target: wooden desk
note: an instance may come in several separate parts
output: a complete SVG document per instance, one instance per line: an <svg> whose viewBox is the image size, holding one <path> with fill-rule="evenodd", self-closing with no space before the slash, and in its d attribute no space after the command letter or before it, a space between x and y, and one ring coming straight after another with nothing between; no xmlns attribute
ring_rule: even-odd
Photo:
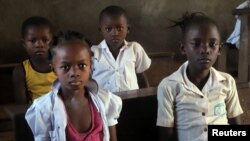
<svg viewBox="0 0 250 141"><path fill-rule="evenodd" d="M122 100L126 100L136 98L151 96L154 96L156 93L156 87L148 87L150 88L145 88L141 89L128 91L118 92L114 93L118 96L121 97Z"/></svg>
<svg viewBox="0 0 250 141"><path fill-rule="evenodd" d="M31 130L28 125L24 117L26 111L29 106L30 105L6 105L8 106L4 106L5 111L8 113L12 121L12 125L14 130L14 137L15 141L32 141L34 140L33 137Z"/></svg>
<svg viewBox="0 0 250 141"><path fill-rule="evenodd" d="M118 122L117 127L116 125L117 131L118 141L155 141L157 137L157 129L156 125L157 111L157 101L156 94L157 92L155 87L153 88L148 88L130 91L116 93L117 95L121 97L123 101L123 105L121 113Z"/></svg>

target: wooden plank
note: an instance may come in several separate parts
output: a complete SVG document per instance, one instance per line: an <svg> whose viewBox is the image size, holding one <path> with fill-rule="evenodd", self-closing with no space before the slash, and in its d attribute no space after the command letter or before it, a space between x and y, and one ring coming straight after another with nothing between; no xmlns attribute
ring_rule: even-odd
<svg viewBox="0 0 250 141"><path fill-rule="evenodd" d="M248 65L249 56L248 51L249 53L248 48L249 44L247 43L249 42L248 39L249 32L248 23L248 17L243 15L239 18L241 18L241 33L239 53L239 57L238 72L237 83L247 83L249 81L248 78L248 70L249 72Z"/></svg>
<svg viewBox="0 0 250 141"><path fill-rule="evenodd" d="M17 66L19 65L19 63L16 63L12 64L2 64L0 65L0 69L12 69Z"/></svg>
<svg viewBox="0 0 250 141"><path fill-rule="evenodd" d="M1 141L14 141L14 136L12 131L7 131L5 132L0 132L0 137Z"/></svg>
<svg viewBox="0 0 250 141"><path fill-rule="evenodd" d="M146 88L134 90L127 91L117 92L115 94L122 98L124 100L137 98L151 96L156 95L157 89L156 87L149 87L151 88Z"/></svg>
<svg viewBox="0 0 250 141"><path fill-rule="evenodd" d="M245 8L243 9L234 9L232 13L234 15L246 15L250 14L250 8Z"/></svg>

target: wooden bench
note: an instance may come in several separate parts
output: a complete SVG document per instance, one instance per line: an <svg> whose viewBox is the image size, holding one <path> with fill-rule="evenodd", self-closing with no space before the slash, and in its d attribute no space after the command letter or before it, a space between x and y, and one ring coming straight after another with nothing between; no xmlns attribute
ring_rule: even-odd
<svg viewBox="0 0 250 141"><path fill-rule="evenodd" d="M15 67L19 64L3 64L1 65L0 66L0 81L1 79L0 87L1 91L0 98L0 105L8 104L13 103L14 103L14 93L12 79L12 72L14 68Z"/></svg>

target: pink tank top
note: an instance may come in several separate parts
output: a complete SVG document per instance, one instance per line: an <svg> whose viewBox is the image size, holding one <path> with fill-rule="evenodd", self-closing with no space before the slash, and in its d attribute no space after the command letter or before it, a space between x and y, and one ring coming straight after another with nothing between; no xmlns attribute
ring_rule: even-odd
<svg viewBox="0 0 250 141"><path fill-rule="evenodd" d="M90 97L90 103L91 117L92 121L90 130L84 133L79 133L73 126L69 119L69 117L67 121L68 122L66 128L66 135L67 141L103 141L103 124L100 113L97 110L97 109L91 99Z"/></svg>

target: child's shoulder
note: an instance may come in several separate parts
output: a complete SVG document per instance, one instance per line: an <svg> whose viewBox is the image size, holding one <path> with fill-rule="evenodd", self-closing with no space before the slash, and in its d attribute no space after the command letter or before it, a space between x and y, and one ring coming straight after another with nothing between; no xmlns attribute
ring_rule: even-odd
<svg viewBox="0 0 250 141"><path fill-rule="evenodd" d="M48 92L47 94L43 95L38 98L34 100L32 105L37 108L44 111L44 110L46 111L50 111L48 110L52 109L52 101L53 101L52 99L53 95L52 91Z"/></svg>
<svg viewBox="0 0 250 141"><path fill-rule="evenodd" d="M174 72L168 76L167 76L161 80L161 83L160 81L159 86L164 86L173 87L181 83L178 82L180 81L176 79L180 77L180 75L177 71L175 72Z"/></svg>
<svg viewBox="0 0 250 141"><path fill-rule="evenodd" d="M135 41L125 41L125 43L127 46L127 47L135 49L135 50L139 50L143 48L141 44L139 42Z"/></svg>
<svg viewBox="0 0 250 141"><path fill-rule="evenodd" d="M211 68L213 73L217 79L219 79L224 80L229 82L233 82L236 80L228 73L224 72L214 69L216 68Z"/></svg>

